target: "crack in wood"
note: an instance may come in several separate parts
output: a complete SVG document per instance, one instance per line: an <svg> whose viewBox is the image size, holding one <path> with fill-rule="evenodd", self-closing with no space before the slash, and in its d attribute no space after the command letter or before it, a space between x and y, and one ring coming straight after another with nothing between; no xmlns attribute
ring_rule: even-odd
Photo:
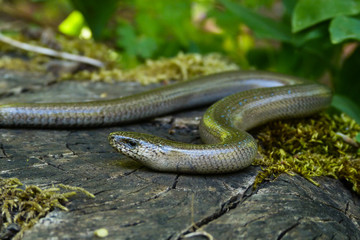
<svg viewBox="0 0 360 240"><path fill-rule="evenodd" d="M154 184L151 183L149 183L145 185L136 189L133 191L128 192L126 195L131 195L142 191L148 188Z"/></svg>
<svg viewBox="0 0 360 240"><path fill-rule="evenodd" d="M258 217L247 222L242 226L245 227L248 225L261 219L266 219L266 216L263 215L263 216Z"/></svg>
<svg viewBox="0 0 360 240"><path fill-rule="evenodd" d="M118 209L122 208L120 209L126 208L124 209L131 207L138 206L145 203L156 199L160 197L168 192L172 190L171 187L168 187L164 190L162 190L158 192L152 196L142 200L123 205L113 208L105 210L103 210L103 212L108 211L112 211ZM93 208L97 208L102 206L107 205L113 204L117 202L122 202L122 199L114 199L114 200L91 204L87 205L86 208L87 209ZM130 193L135 193L140 191L150 186L150 184L135 191L134 191ZM80 207L76 209L71 210L74 211L80 211L84 209L85 209ZM105 190L102 192L112 191L111 189L109 190ZM99 192L94 195L101 193Z"/></svg>
<svg viewBox="0 0 360 240"><path fill-rule="evenodd" d="M168 188L164 190L159 192L148 198L143 200L132 203L131 203L125 206L130 207L137 206L142 204L156 199L165 194L171 190L171 188Z"/></svg>
<svg viewBox="0 0 360 240"><path fill-rule="evenodd" d="M171 187L171 189L176 189L176 185L177 186L180 175L181 174L177 174L175 178Z"/></svg>
<svg viewBox="0 0 360 240"><path fill-rule="evenodd" d="M174 235L174 233L172 234L168 237L167 236L166 240L171 240Z"/></svg>
<svg viewBox="0 0 360 240"><path fill-rule="evenodd" d="M145 223L145 221L143 220L139 220L132 223L129 223L121 225L119 226L122 227L131 227L136 226L140 224Z"/></svg>
<svg viewBox="0 0 360 240"><path fill-rule="evenodd" d="M348 217L349 204L350 204L348 200L346 203L344 212L346 216L347 215Z"/></svg>
<svg viewBox="0 0 360 240"><path fill-rule="evenodd" d="M183 231L178 235L177 235L175 239L179 240L183 239L183 236L187 235L187 234L195 232L202 227L221 217L237 207L239 204L243 203L247 199L254 194L253 188L253 184L250 184L243 193L239 193L230 197L229 199L222 204L221 205L220 209L215 212L207 217L204 218L191 225L187 230Z"/></svg>
<svg viewBox="0 0 360 240"><path fill-rule="evenodd" d="M67 141L65 144L66 149L67 149L71 152L72 152L73 155L77 156L77 153L71 149L70 145Z"/></svg>
<svg viewBox="0 0 360 240"><path fill-rule="evenodd" d="M141 167L143 166L139 167L128 172L126 172L122 175L124 176L120 176L123 177L128 176L136 172L140 169L144 167Z"/></svg>
<svg viewBox="0 0 360 240"><path fill-rule="evenodd" d="M9 156L8 156L2 143L0 143L0 148L2 152L3 155L7 158L9 158Z"/></svg>
<svg viewBox="0 0 360 240"><path fill-rule="evenodd" d="M280 233L278 237L277 236L277 240L281 240L286 234L295 228L299 225L300 225L300 222L298 222L294 224L289 227ZM301 220L300 218L299 220Z"/></svg>
<svg viewBox="0 0 360 240"><path fill-rule="evenodd" d="M66 170L59 166L62 166L60 165L56 165L50 162L47 162L47 165L51 166L55 168L65 172Z"/></svg>
<svg viewBox="0 0 360 240"><path fill-rule="evenodd" d="M340 212L345 214L346 216L346 209L344 210L339 207L335 207L335 206L322 201L318 201L319 203L324 205L328 207L336 210Z"/></svg>

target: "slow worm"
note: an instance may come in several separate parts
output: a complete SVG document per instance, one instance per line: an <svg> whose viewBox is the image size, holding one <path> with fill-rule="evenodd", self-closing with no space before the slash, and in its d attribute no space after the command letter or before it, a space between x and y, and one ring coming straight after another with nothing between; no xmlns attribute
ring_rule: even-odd
<svg viewBox="0 0 360 240"><path fill-rule="evenodd" d="M150 168L161 171L211 174L237 171L250 165L257 152L257 146L254 138L245 131L275 119L299 117L307 116L322 110L330 105L332 93L328 87L293 77L268 72L250 71L233 71L210 75L121 98L110 100L75 103L17 103L0 105L0 127L45 127L49 128L86 127L113 125L157 116L184 109L208 104L221 99L209 108L203 116L199 129L202 140L205 144L196 145L171 141L147 134L128 132L114 132L109 135L110 144L118 151L136 160Z"/></svg>

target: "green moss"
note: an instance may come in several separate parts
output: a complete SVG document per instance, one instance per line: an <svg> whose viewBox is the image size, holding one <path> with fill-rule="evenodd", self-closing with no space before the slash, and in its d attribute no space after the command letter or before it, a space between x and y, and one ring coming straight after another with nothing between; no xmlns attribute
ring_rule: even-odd
<svg viewBox="0 0 360 240"><path fill-rule="evenodd" d="M156 60L147 60L144 64L140 65L135 68L126 70L119 68L107 68L99 69L99 71L82 71L75 74L66 74L61 76L62 80L70 79L98 81L110 82L119 81L135 81L144 85L161 82L167 82L170 80L186 80L198 76L224 71L238 69L237 65L230 62L220 54L210 54L206 55L194 54L186 54L180 53L176 56L171 58L164 58Z"/></svg>
<svg viewBox="0 0 360 240"><path fill-rule="evenodd" d="M61 71L58 80L85 80L111 82L118 81L136 81L143 84L147 84L173 80L186 80L190 78L202 75L229 70L235 70L240 68L223 56L215 53L206 55L194 54L185 54L181 53L171 58L164 58L156 60L149 59L144 63L132 69L124 69L121 65L121 55L114 50L101 43L97 43L91 40L75 39L71 39L58 35L55 42L58 47L61 51L92 58L102 61L106 66L100 69L92 68L85 68L75 73ZM4 68L17 71L21 70L42 72L47 73L47 64L52 58L32 52L27 52L13 47L4 43L0 42L0 51L6 53L18 53L19 57L14 57L4 56L0 58L0 68ZM49 47L38 41L31 40L20 34L11 38L37 46ZM22 57L27 56L27 58Z"/></svg>
<svg viewBox="0 0 360 240"><path fill-rule="evenodd" d="M359 145L353 140L360 131L360 126L355 121L343 114L339 116L331 116L324 113L309 118L278 121L272 122L256 130L259 146L260 156L254 163L254 165L267 166L256 176L255 186L267 179L271 177L275 177L282 173L286 173L290 174L297 173L317 185L319 184L312 178L320 176L329 176L338 179L344 180L350 183L354 191L360 194L360 156Z"/></svg>
<svg viewBox="0 0 360 240"><path fill-rule="evenodd" d="M4 179L0 177L0 204L2 215L0 229L0 239L6 239L14 237L13 239L21 239L23 232L31 227L41 218L46 216L50 212L57 208L67 212L68 210L64 205L69 201L68 199L76 194L76 192L80 192L90 197L94 197L95 196L82 188L59 184L58 187L53 187L46 189L41 189L38 187L33 185L27 186L23 186L19 179L15 178ZM60 188L73 191L70 192L60 192Z"/></svg>

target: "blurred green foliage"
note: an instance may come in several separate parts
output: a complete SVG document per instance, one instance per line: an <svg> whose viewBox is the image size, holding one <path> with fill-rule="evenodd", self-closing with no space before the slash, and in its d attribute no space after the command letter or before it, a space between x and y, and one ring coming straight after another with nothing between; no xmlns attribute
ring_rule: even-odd
<svg viewBox="0 0 360 240"><path fill-rule="evenodd" d="M177 52L182 51L191 52L193 46L196 48L195 43L201 41L197 32L191 21L191 1L187 0L161 1L154 1L150 4L145 0L136 0L128 3L134 14L133 19L118 19L117 32L117 46L123 49L127 54L127 62L136 63L137 59L154 58L161 56L174 56Z"/></svg>
<svg viewBox="0 0 360 240"><path fill-rule="evenodd" d="M115 12L118 0L106 0L102 1L92 0L70 0L72 4L76 9L82 13L89 27L91 28L94 39L100 39L104 31L106 25L109 20L114 12Z"/></svg>
<svg viewBox="0 0 360 240"><path fill-rule="evenodd" d="M345 112L360 122L360 67L360 49L359 45L360 35L360 0L268 0L264 1L256 0L159 0L150 2L146 0L104 0L100 2L93 0L70 0L76 9L80 11L93 33L94 39L113 39L116 47L121 51L124 62L128 66L133 66L147 58L157 58L163 56L175 56L179 51L204 53L213 52L223 52L244 68L255 68L275 71L303 77L310 79L325 79L330 80L335 90L335 96L333 106Z"/></svg>

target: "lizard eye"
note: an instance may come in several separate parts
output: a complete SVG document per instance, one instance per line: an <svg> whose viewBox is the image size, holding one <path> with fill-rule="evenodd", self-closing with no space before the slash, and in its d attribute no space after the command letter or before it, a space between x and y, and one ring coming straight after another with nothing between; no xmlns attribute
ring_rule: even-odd
<svg viewBox="0 0 360 240"><path fill-rule="evenodd" d="M127 145L128 147L133 148L137 146L137 142L133 140L129 139L125 139L124 138L123 143Z"/></svg>

